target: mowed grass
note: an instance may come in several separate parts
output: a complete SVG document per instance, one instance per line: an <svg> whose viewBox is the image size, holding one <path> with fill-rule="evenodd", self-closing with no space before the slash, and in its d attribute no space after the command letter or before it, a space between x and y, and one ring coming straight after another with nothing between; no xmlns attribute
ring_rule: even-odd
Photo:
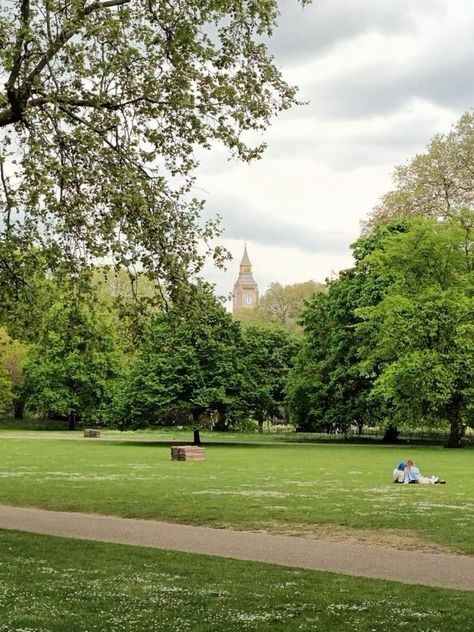
<svg viewBox="0 0 474 632"><path fill-rule="evenodd" d="M0 530L0 632L126 632L177 631L214 632L324 630L375 632L406 629L428 632L447 632L472 630L473 593L367 579L202 556L119 545L71 540Z"/></svg>
<svg viewBox="0 0 474 632"><path fill-rule="evenodd" d="M432 447L399 447L339 445L291 445L207 446L205 462L171 462L169 447L144 443L109 443L88 439L73 441L4 439L0 444L0 503L64 510L92 512L240 529L361 539L410 548L437 547L470 554L474 554L474 452L470 450L450 450ZM391 482L391 471L400 458L413 458L426 474L435 473L447 479L447 485L396 485Z"/></svg>

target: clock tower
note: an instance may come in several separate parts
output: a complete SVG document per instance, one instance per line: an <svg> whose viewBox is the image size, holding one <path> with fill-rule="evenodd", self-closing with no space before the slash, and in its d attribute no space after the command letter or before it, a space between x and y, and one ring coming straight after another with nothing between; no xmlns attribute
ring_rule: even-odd
<svg viewBox="0 0 474 632"><path fill-rule="evenodd" d="M240 269L238 278L234 285L233 298L233 311L234 317L240 310L256 308L258 302L258 286L253 277L252 272L252 266L248 256L246 244L245 244L243 257L240 265Z"/></svg>

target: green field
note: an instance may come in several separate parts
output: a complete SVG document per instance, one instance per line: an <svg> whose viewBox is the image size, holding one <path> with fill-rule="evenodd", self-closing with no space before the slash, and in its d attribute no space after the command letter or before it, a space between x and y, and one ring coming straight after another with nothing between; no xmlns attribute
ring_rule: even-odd
<svg viewBox="0 0 474 632"><path fill-rule="evenodd" d="M130 517L155 518L174 522L280 533L325 535L391 544L395 546L420 549L428 547L474 554L474 453L470 450L449 450L433 447L402 447L335 445L291 445L207 446L207 461L194 463L171 462L169 448L160 444L107 442L85 439L74 441L48 440L45 432L42 440L13 439L9 433L2 433L0 443L0 503L64 510L104 513ZM426 474L436 473L449 481L445 486L406 486L391 484L391 470L400 458L412 457Z"/></svg>
<svg viewBox="0 0 474 632"><path fill-rule="evenodd" d="M78 541L5 531L0 531L0 632L128 632L175 631L212 632L326 630L330 631L385 632L401 628L427 632L466 631L472 629L473 593L349 577L335 574L283 568L268 565L119 545Z"/></svg>

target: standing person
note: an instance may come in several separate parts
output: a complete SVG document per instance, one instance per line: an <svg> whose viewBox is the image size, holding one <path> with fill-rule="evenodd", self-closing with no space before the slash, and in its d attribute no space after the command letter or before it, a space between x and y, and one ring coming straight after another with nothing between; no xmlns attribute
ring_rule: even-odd
<svg viewBox="0 0 474 632"><path fill-rule="evenodd" d="M404 483L415 484L419 483L422 484L443 484L446 482L440 479L434 475L430 477L423 476L420 471L420 469L416 466L412 460L407 460L405 469L404 474Z"/></svg>

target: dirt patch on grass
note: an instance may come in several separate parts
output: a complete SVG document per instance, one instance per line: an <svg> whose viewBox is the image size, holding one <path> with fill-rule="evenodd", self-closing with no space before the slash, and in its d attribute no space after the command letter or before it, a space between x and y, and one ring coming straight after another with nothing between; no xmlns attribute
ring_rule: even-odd
<svg viewBox="0 0 474 632"><path fill-rule="evenodd" d="M379 530L345 528L337 525L283 524L279 523L261 530L261 532L274 534L303 537L310 539L323 539L334 542L347 542L355 544L363 544L383 546L400 550L413 550L434 553L443 553L454 554L460 552L434 542L428 541L415 534L409 533L401 529Z"/></svg>

